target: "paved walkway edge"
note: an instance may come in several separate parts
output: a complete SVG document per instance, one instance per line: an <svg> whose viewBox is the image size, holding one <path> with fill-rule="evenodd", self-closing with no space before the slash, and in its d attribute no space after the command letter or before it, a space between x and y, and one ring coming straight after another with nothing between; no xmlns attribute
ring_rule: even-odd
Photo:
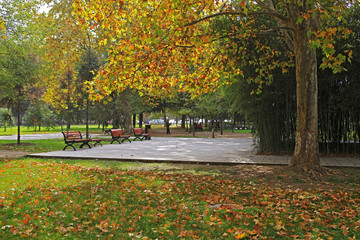
<svg viewBox="0 0 360 240"><path fill-rule="evenodd" d="M150 163L162 163L185 164L197 164L201 165L205 164L210 165L228 165L232 166L237 165L263 165L286 166L290 164L291 156L279 156L259 155L255 155L251 158L245 159L238 161L215 161L193 160L168 159L144 158L117 158L111 157L101 158L95 157L63 156L52 156L45 155L39 154L30 154L25 157L38 158L68 159L81 160L90 160L88 159L107 161L135 162ZM325 157L327 158L321 158L321 165L325 167L348 168L360 168L360 159L352 158L343 158L337 159L331 158Z"/></svg>
<svg viewBox="0 0 360 240"><path fill-rule="evenodd" d="M31 157L56 158L71 159L88 159L109 160L143 162L191 163L196 164L231 165L247 164L252 165L289 165L291 161L291 156L257 155L254 151L252 139L229 139L187 138L155 137L149 141L134 141L130 143L126 142L119 144L106 144L102 146L97 146L90 149L86 148L80 149L76 151L70 150L31 154L26 156ZM327 167L360 167L360 158L355 158L322 157L321 159L321 165Z"/></svg>

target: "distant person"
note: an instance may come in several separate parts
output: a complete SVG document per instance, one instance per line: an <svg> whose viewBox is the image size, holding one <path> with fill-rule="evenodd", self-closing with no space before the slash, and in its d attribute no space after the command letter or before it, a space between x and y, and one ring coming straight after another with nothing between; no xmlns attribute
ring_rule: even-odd
<svg viewBox="0 0 360 240"><path fill-rule="evenodd" d="M202 131L203 130L203 126L202 123L199 123L197 127L199 131Z"/></svg>

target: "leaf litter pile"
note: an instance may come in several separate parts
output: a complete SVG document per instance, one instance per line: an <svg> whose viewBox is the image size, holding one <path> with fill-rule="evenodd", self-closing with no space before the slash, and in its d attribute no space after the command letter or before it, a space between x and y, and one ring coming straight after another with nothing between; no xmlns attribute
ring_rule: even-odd
<svg viewBox="0 0 360 240"><path fill-rule="evenodd" d="M358 239L360 235L360 194L358 190L315 188L311 189L289 188L266 184L251 184L248 179L190 174L147 171L125 171L117 169L104 169L84 167L62 163L31 160L0 161L0 239L17 239L21 238L40 239L213 239Z"/></svg>

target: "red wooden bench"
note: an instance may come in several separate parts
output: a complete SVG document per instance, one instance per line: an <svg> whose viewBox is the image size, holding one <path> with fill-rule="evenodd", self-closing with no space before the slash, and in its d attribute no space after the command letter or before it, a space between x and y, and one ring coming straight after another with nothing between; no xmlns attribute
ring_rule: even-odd
<svg viewBox="0 0 360 240"><path fill-rule="evenodd" d="M84 139L80 131L69 131L67 132L62 132L62 133L64 137L65 144L67 144L63 149L64 151L67 147L71 146L76 152L76 147L75 149L74 144L79 143L81 144L79 148L81 148L86 145L86 147L87 145L90 149L91 147L89 143L91 142L95 142L94 146L95 146L99 143L102 147L101 140L103 139L94 139L88 138L90 139Z"/></svg>
<svg viewBox="0 0 360 240"><path fill-rule="evenodd" d="M140 139L142 141L143 139L150 140L150 135L146 133L145 134L142 128L133 128L134 135L135 137L133 141L137 140L135 139Z"/></svg>
<svg viewBox="0 0 360 240"><path fill-rule="evenodd" d="M123 130L121 129L111 129L110 131L112 138L111 144L115 141L117 141L119 144L124 142L126 140L130 142L131 144L130 135L124 135ZM120 142L119 138L123 140Z"/></svg>

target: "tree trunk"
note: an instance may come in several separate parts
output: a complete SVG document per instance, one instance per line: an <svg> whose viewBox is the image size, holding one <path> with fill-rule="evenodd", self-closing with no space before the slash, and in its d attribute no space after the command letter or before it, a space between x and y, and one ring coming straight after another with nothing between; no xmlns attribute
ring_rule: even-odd
<svg viewBox="0 0 360 240"><path fill-rule="evenodd" d="M86 139L90 138L89 137L89 106L90 100L89 102L89 97L87 97L86 110Z"/></svg>
<svg viewBox="0 0 360 240"><path fill-rule="evenodd" d="M17 145L20 145L21 141L20 142L21 128L21 120L20 107L21 109L20 104L20 100L18 100L17 105L17 123L18 127L17 132Z"/></svg>
<svg viewBox="0 0 360 240"><path fill-rule="evenodd" d="M163 115L164 127L166 127L167 118L166 117L166 111L164 107L163 111Z"/></svg>
<svg viewBox="0 0 360 240"><path fill-rule="evenodd" d="M297 125L295 150L290 165L291 166L304 171L321 171L318 144L318 89L317 68L316 51L309 46L309 40L306 33L307 28L297 24L294 30L294 49L296 60L297 113Z"/></svg>
<svg viewBox="0 0 360 240"><path fill-rule="evenodd" d="M132 123L134 129L135 127L136 129L136 114L133 114L133 125Z"/></svg>
<svg viewBox="0 0 360 240"><path fill-rule="evenodd" d="M232 133L235 133L235 129L236 121L235 123L236 116L235 118L236 114L234 110L233 115L233 117L232 122L233 120L232 125Z"/></svg>
<svg viewBox="0 0 360 240"><path fill-rule="evenodd" d="M223 123L224 121L222 116L220 119L220 133L221 131L220 135L223 135Z"/></svg>
<svg viewBox="0 0 360 240"><path fill-rule="evenodd" d="M184 114L182 114L181 127L181 128L185 129L186 125L185 127L186 123L186 115Z"/></svg>
<svg viewBox="0 0 360 240"><path fill-rule="evenodd" d="M132 124L130 123L132 123L131 114L127 115L126 115L124 123L125 127L124 125L124 131L130 134L132 127L131 129Z"/></svg>
<svg viewBox="0 0 360 240"><path fill-rule="evenodd" d="M142 128L143 118L143 113L140 113L139 116L139 127Z"/></svg>

